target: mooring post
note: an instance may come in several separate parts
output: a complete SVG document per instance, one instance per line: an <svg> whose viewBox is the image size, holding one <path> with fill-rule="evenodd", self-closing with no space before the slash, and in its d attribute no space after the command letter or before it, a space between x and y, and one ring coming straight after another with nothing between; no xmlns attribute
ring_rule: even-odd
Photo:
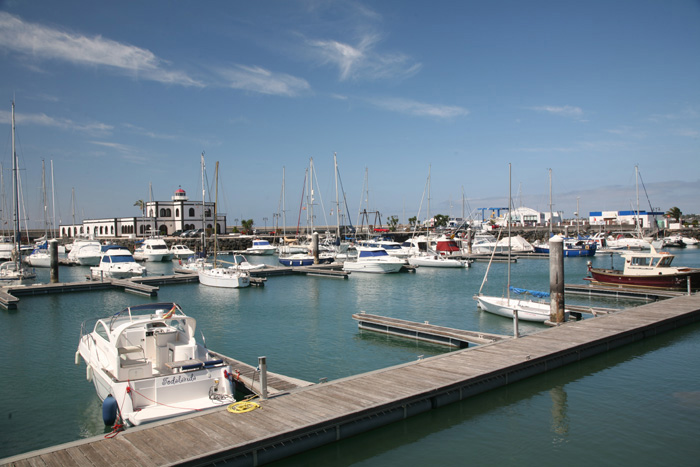
<svg viewBox="0 0 700 467"><path fill-rule="evenodd" d="M50 283L59 283L59 277L58 246L56 238L49 241L48 247L50 258Z"/></svg>
<svg viewBox="0 0 700 467"><path fill-rule="evenodd" d="M318 237L318 232L313 232L312 235L312 251L314 259L314 264L318 264L319 262L319 258Z"/></svg>
<svg viewBox="0 0 700 467"><path fill-rule="evenodd" d="M550 238L549 243L550 279L550 321L553 323L564 323L565 300L564 291L564 269L563 238L558 235Z"/></svg>
<svg viewBox="0 0 700 467"><path fill-rule="evenodd" d="M266 357L264 356L259 357L259 365L258 365L260 373L261 395L261 399L266 400L267 398L267 378Z"/></svg>
<svg viewBox="0 0 700 467"><path fill-rule="evenodd" d="M472 231L471 227L468 227L467 230L467 247L468 245L467 251L468 255L471 255L472 253Z"/></svg>

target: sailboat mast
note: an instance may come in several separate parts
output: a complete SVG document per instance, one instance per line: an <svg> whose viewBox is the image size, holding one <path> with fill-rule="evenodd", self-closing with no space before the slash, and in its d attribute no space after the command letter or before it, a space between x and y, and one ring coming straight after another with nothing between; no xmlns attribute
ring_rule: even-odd
<svg viewBox="0 0 700 467"><path fill-rule="evenodd" d="M205 198L206 194L205 175L205 170L204 151L201 154L201 167L202 189L202 239L201 237L202 245L202 252L206 258L206 253L205 234L206 236L205 227Z"/></svg>
<svg viewBox="0 0 700 467"><path fill-rule="evenodd" d="M336 205L336 235L339 242L340 240L340 224L339 203L338 180L338 170L337 157L337 153L334 152L334 156L335 178L335 183Z"/></svg>
<svg viewBox="0 0 700 467"><path fill-rule="evenodd" d="M550 216L549 229L550 237L552 236L553 230L553 221L552 200L552 168L548 169L549 175L549 198Z"/></svg>
<svg viewBox="0 0 700 467"><path fill-rule="evenodd" d="M46 187L45 178L45 162L42 158L42 190L43 194L44 216L44 233L47 241L48 239L48 224L47 201Z"/></svg>
<svg viewBox="0 0 700 467"><path fill-rule="evenodd" d="M511 270L511 225L512 217L511 219L512 196L512 190L511 163L509 163L509 196L508 219L508 233L509 237L508 244L508 279L507 294L508 304L510 304L510 292ZM517 307L513 307L514 331L514 337L519 338L519 320Z"/></svg>
<svg viewBox="0 0 700 467"><path fill-rule="evenodd" d="M50 163L51 167L51 175L52 197L52 226L53 230L52 237L56 239L56 227L55 204L55 194L54 177L53 162L51 159Z"/></svg>
<svg viewBox="0 0 700 467"><path fill-rule="evenodd" d="M313 158L310 158L309 181L309 194L308 217L310 228L310 235L313 235L314 229L313 209L314 201L314 195L313 180L314 176L313 171Z"/></svg>
<svg viewBox="0 0 700 467"><path fill-rule="evenodd" d="M214 216L213 228L214 242L214 250L213 267L216 268L217 264L218 243L217 230L217 216L218 194L218 177L219 161L217 161L215 165L215 193Z"/></svg>
<svg viewBox="0 0 700 467"><path fill-rule="evenodd" d="M17 266L19 259L20 248L19 244L20 240L19 221L19 195L17 159L15 144L15 104L13 99L12 106L12 121L11 125L12 129L12 152L13 174L13 207L14 213L13 217L14 233L14 241L13 250L16 249L13 253L15 264Z"/></svg>
<svg viewBox="0 0 700 467"><path fill-rule="evenodd" d="M284 237L286 233L286 221L285 192L286 188L285 187L285 168L283 165L283 169L282 176L283 174L282 187L282 208L283 226L282 230L283 236Z"/></svg>
<svg viewBox="0 0 700 467"><path fill-rule="evenodd" d="M427 210L427 219L428 224L427 226L429 232L430 226L430 222L431 220L430 213L431 185L431 165L429 165L428 186Z"/></svg>

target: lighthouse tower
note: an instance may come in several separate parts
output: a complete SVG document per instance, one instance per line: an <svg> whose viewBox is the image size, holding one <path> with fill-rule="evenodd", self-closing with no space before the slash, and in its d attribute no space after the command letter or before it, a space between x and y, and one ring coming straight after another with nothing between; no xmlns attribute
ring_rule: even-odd
<svg viewBox="0 0 700 467"><path fill-rule="evenodd" d="M182 188L178 188L175 192L173 196L171 198L172 201L187 201L188 199L186 192Z"/></svg>

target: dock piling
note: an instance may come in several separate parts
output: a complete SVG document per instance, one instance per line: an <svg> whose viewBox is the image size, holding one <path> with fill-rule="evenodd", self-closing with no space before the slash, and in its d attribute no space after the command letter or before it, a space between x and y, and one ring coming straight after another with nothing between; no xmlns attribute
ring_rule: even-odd
<svg viewBox="0 0 700 467"><path fill-rule="evenodd" d="M266 357L262 356L257 359L259 360L260 378L261 391L260 395L262 400L266 400L268 398L267 385L267 376Z"/></svg>
<svg viewBox="0 0 700 467"><path fill-rule="evenodd" d="M53 239L48 242L48 247L50 258L50 283L59 283L59 275L58 246L57 239Z"/></svg>
<svg viewBox="0 0 700 467"><path fill-rule="evenodd" d="M554 236L549 240L550 250L550 301L550 322L559 324L564 322L565 301L564 288L564 268L563 239L559 236Z"/></svg>

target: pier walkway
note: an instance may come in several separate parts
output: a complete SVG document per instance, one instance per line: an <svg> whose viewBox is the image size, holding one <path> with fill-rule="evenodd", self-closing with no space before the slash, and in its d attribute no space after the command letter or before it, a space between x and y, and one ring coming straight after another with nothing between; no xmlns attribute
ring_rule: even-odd
<svg viewBox="0 0 700 467"><path fill-rule="evenodd" d="M589 319L569 323L515 339L507 339L333 381L296 389L258 402L261 408L245 413L233 414L222 408L146 426L131 428L112 439L96 437L0 460L2 464L23 466L36 465L76 465L95 466L121 464L150 466L169 465L206 465L225 460L233 465L250 466L260 465L363 432L499 387L686 325L700 321L700 295L696 294L652 303Z"/></svg>

